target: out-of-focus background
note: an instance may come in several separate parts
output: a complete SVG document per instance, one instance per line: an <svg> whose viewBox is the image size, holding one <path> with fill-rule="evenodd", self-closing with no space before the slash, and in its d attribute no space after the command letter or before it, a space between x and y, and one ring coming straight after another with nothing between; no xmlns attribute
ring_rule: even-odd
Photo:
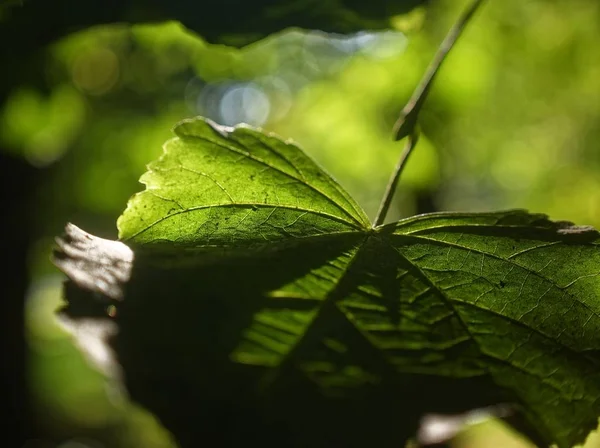
<svg viewBox="0 0 600 448"><path fill-rule="evenodd" d="M393 20L395 30L342 35L286 30L239 50L210 44L175 22L103 25L84 29L41 47L31 65L37 76L23 77L8 91L0 108L0 147L7 157L20 160L37 179L27 202L18 209L32 236L27 258L29 284L25 304L27 381L36 436L25 446L74 448L127 447L165 448L177 446L153 416L116 393L100 373L90 366L53 315L61 303L61 274L48 262L54 239L68 220L94 234L113 239L117 237L115 223L130 196L143 187L137 182L147 163L158 157L177 120L201 114L225 125L247 122L296 141L352 194L372 218L402 145L391 140L391 127L448 28L466 1L440 0ZM597 0L490 0L472 22L441 72L421 116L422 138L404 176L388 219L439 210L479 211L518 208L547 213L553 219L600 226L600 4ZM457 447L525 447L529 444L496 421L465 430L451 444ZM600 446L600 440L593 434L586 447ZM0 20L11 20L9 11ZM11 71L10 62L1 69Z"/></svg>

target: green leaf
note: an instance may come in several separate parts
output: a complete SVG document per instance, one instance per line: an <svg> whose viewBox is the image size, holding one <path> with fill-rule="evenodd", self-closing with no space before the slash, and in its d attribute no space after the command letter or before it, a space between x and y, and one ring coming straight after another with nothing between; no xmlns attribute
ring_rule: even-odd
<svg viewBox="0 0 600 448"><path fill-rule="evenodd" d="M115 346L134 392L133 397L153 409L180 438L189 437L196 419L164 389L166 377L175 395L183 387L195 406L199 396L213 404L235 401L243 410L240 424L257 428L274 418L297 440L327 440L322 431L331 431L344 447L370 442L400 446L414 429L413 414L434 409L468 409L484 401L517 403L527 421L544 440L565 448L581 442L596 425L600 410L600 238L597 231L518 210L490 213L441 213L422 215L374 228L351 197L295 145L244 126L229 129L199 118L180 122L161 157L142 178L146 190L134 196L118 222L121 239L135 251L134 269L123 302L117 305L121 335ZM207 405L197 415L218 419L219 413ZM107 259L98 250L102 242L94 243L97 260ZM195 264L172 268L182 259ZM66 272L77 282L73 269ZM118 283L102 277L101 282ZM168 333L155 330L162 325Z"/></svg>
<svg viewBox="0 0 600 448"><path fill-rule="evenodd" d="M197 3L181 0L156 0L150 7L146 2L138 0L123 0L117 3L90 6L82 3L73 3L68 0L56 0L50 5L35 1L13 0L1 0L0 5L0 20L6 17L5 26L0 32L2 39L21 35L24 28L43 30L53 40L83 28L110 23L142 23L172 20L177 20L210 42L240 47L257 41L271 34L291 27L340 33L355 33L366 29L373 30L389 29L394 16L404 15L426 4L426 0L378 0L369 2L345 1L290 0L283 2L264 0L241 2L237 0L208 0ZM31 42L15 42L21 48L29 50ZM49 21L51 16L56 20ZM45 22L53 22L52 26Z"/></svg>
<svg viewBox="0 0 600 448"><path fill-rule="evenodd" d="M398 265L404 265L407 278L412 278L420 286L406 302L421 303L414 312L422 314L424 307L431 317L428 333L416 343L422 347L440 337L444 347L450 344L466 344L476 350L476 360L466 348L468 355L440 360L439 369L453 375L484 373L490 376L498 386L511 390L523 406L528 419L550 440L561 446L569 446L583 441L589 431L596 427L600 408L599 334L600 326L600 239L595 229L548 221L546 216L515 211L502 213L466 215L454 214L438 214L409 219L390 227L390 245L399 256ZM461 362L468 364L470 368L461 367Z"/></svg>
<svg viewBox="0 0 600 448"><path fill-rule="evenodd" d="M282 2L265 1L241 2L237 0L224 0L226 1L202 3L198 14L190 14L189 3L171 1L165 4L165 15L181 20L185 26L196 31L211 42L222 43L235 46L242 46L289 27L293 27L339 33L351 33L366 30L378 30L390 28L392 17L406 14L414 9L427 3L425 0L378 0L369 2L321 0L297 0ZM208 7L218 11L227 11L227 15L217 14L201 14Z"/></svg>
<svg viewBox="0 0 600 448"><path fill-rule="evenodd" d="M130 243L168 252L182 248L189 252L212 252L230 248L238 252L242 249L257 250L262 248L277 249L283 245L298 244L305 239L331 237L369 229L368 218L350 196L310 158L292 144L243 126L234 129L223 127L204 119L193 119L181 122L175 128L176 138L166 143L164 155L156 162L149 165L149 170L140 180L148 188L131 199L127 209L118 221L120 239Z"/></svg>

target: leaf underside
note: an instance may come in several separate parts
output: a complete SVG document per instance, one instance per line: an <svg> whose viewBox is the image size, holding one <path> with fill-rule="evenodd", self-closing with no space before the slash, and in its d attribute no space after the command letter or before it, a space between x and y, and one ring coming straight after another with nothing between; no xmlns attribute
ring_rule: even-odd
<svg viewBox="0 0 600 448"><path fill-rule="evenodd" d="M344 395L371 385L417 376L449 381L488 379L493 392L517 402L529 423L548 441L565 448L583 441L600 416L600 300L600 237L594 229L549 221L546 216L519 210L491 213L438 213L413 217L374 229L360 207L329 175L293 144L244 126L224 128L202 118L183 121L175 127L176 137L165 144L165 152L141 179L147 188L133 197L118 222L120 239L134 250L139 260L166 270L200 269L204 266L232 266L243 258L246 271L230 268L221 284L225 294L246 318L226 354L231 363L259 368L261 388L276 388L290 370L315 384L324 394ZM249 295L261 296L259 301L248 307Z"/></svg>

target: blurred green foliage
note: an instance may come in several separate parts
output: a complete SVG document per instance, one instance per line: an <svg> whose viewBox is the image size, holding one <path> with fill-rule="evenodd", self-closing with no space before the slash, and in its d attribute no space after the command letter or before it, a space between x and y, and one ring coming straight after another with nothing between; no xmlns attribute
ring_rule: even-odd
<svg viewBox="0 0 600 448"><path fill-rule="evenodd" d="M392 142L392 124L443 36L465 2L440 0L429 8L392 21L399 30L377 34L363 33L347 36L287 30L240 50L208 44L175 22L147 25L108 25L80 31L48 46L40 57L44 68L45 88L25 82L13 90L0 111L0 144L44 170L44 181L31 207L36 210L35 223L40 240L31 252L31 286L27 306L31 377L40 423L51 440L64 441L77 437L92 438L112 447L167 447L173 444L151 415L106 391L104 378L90 367L54 320L53 312L60 300L60 283L48 261L52 238L68 220L97 235L116 238L115 222L130 195L142 188L137 182L147 163L160 155L162 143L172 136L170 128L182 118L201 114L229 126L242 120L295 140L340 181L372 217L402 145ZM432 210L484 211L517 207L600 228L600 154L596 144L600 137L600 4L595 0L490 1L479 13L443 67L421 116L423 136L408 166L389 219ZM483 442L460 437L455 446L482 446ZM514 446L526 446L513 437Z"/></svg>
<svg viewBox="0 0 600 448"><path fill-rule="evenodd" d="M421 119L425 137L408 167L400 187L405 189L396 217L413 213L417 210L406 191L407 187L433 191L435 209L479 211L517 207L548 213L555 219L568 219L583 224L600 225L600 156L594 144L599 131L600 86L597 81L600 62L598 19L600 8L597 2L576 1L530 2L491 2L482 9L450 56L437 81ZM339 76L302 92L282 135L299 135L306 148L313 151L372 214L399 148L391 141L389 131L401 106L427 64L435 46L441 39L464 2L445 1L431 8L423 32L415 34L403 55L379 62L354 59ZM367 166L368 177L356 172Z"/></svg>

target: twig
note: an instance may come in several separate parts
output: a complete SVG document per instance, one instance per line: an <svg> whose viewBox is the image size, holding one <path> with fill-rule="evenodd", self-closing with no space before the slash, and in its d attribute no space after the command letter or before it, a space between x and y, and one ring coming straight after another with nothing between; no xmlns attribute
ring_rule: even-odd
<svg viewBox="0 0 600 448"><path fill-rule="evenodd" d="M431 87L433 81L446 57L451 50L467 24L484 0L474 0L465 10L445 37L433 59L400 115L394 126L394 139L397 141L409 136L408 141L397 165L389 181L376 218L374 223L374 227L381 225L385 219L401 173L412 151L416 145L418 132L416 128L419 113Z"/></svg>
<svg viewBox="0 0 600 448"><path fill-rule="evenodd" d="M376 227L382 224L385 219L393 198L399 179L408 159L417 143L418 139L418 133L415 133L409 136L403 151L387 186L384 194L384 198L381 204L375 221L372 227Z"/></svg>

